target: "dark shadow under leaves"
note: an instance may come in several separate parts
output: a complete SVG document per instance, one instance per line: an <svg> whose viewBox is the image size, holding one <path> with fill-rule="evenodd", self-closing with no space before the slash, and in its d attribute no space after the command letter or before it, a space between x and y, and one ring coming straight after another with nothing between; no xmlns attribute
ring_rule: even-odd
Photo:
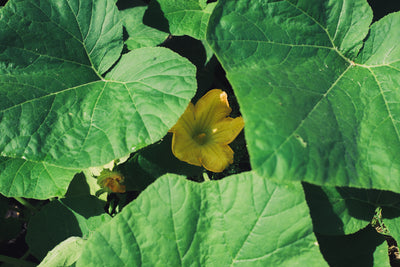
<svg viewBox="0 0 400 267"><path fill-rule="evenodd" d="M321 253L330 266L335 267L344 267L348 266L355 267L365 267L380 266L378 262L374 262L373 255L377 247L385 241L384 237L376 232L375 229L368 225L367 227L351 235L344 235L334 236L315 233L319 244Z"/></svg>

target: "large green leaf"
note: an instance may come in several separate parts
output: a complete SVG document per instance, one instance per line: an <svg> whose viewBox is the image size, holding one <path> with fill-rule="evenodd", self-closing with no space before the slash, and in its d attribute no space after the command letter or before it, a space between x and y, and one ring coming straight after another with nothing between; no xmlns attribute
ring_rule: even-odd
<svg viewBox="0 0 400 267"><path fill-rule="evenodd" d="M148 187L137 199L127 206L111 221L100 228L89 239L76 266L230 266L325 266L313 233L308 210L300 184L280 186L259 177L252 173L244 173L221 180L199 184L174 175L166 175Z"/></svg>
<svg viewBox="0 0 400 267"><path fill-rule="evenodd" d="M21 159L16 159L0 157L0 193L8 197L22 197L40 199L46 199L51 197L64 195L74 175L79 170L54 166L45 162L34 162Z"/></svg>
<svg viewBox="0 0 400 267"><path fill-rule="evenodd" d="M1 10L0 29L1 42L0 51L2 66L2 74L7 70L20 73L27 72L32 75L36 69L37 73L37 80L47 72L51 78L50 72L57 73L57 65L61 65L60 69L64 69L66 74L69 67L78 70L80 66L85 74L93 68L104 74L118 58L122 49L122 29L118 11L115 5L115 1L110 0L92 1L65 0L61 1L44 0L38 1L12 0ZM54 77L53 82L73 84L74 79L68 75L64 76ZM26 97L25 101L32 95L41 95L47 91L32 92L29 96L20 95L20 98ZM48 68L40 70L36 66L46 63ZM28 80L30 75L25 75L26 84L36 85ZM21 77L13 77L21 83ZM87 76L88 80L94 75ZM55 63L55 66L48 66Z"/></svg>
<svg viewBox="0 0 400 267"><path fill-rule="evenodd" d="M400 214L400 195L389 191L384 191L368 189L363 189L340 187L321 187L309 184L303 184L307 201L310 208L310 212L313 222L315 231L319 233L328 235L351 234L357 232L371 222L375 214L375 210L379 207L382 208L382 219L385 224L389 222L393 229L391 233L396 240L400 237L400 233L396 224L399 220Z"/></svg>
<svg viewBox="0 0 400 267"><path fill-rule="evenodd" d="M60 194L60 188L66 189L64 181L73 176L67 171L59 177L40 177L43 181L42 188L51 183L50 178L55 178L56 188L43 192L22 187L34 183L38 172L28 171L20 172L16 180L12 171L17 164L35 170L50 166L59 172L68 169L81 169L93 166L100 166L114 159L122 157L139 148L159 140L177 120L196 90L195 68L189 61L165 48L142 48L122 56L113 69L104 76L100 76L110 68L120 56L122 48L122 25L113 0L83 1L25 1L11 0L0 12L0 154L7 159L2 160L2 169L9 169L7 177L3 172L0 182L2 191L8 195L25 194L30 197L43 198ZM18 182L13 188L8 189L10 180Z"/></svg>
<svg viewBox="0 0 400 267"><path fill-rule="evenodd" d="M153 47L160 44L167 38L169 34L151 27L144 24L143 17L147 8L142 1L136 1L139 6L134 6L136 7L126 9L121 12L123 23L129 36L125 42L129 50L131 50L142 47ZM142 2L143 4L139 3Z"/></svg>
<svg viewBox="0 0 400 267"><path fill-rule="evenodd" d="M206 0L157 0L163 13L165 17L169 23L169 29L172 35L188 35L194 38L199 39L205 39L208 22L211 14L216 4L217 3L209 3L208 5Z"/></svg>
<svg viewBox="0 0 400 267"><path fill-rule="evenodd" d="M56 247L49 252L43 260L38 266L39 267L65 266L70 266L74 264L80 256L82 252L82 248L84 244L85 240L79 237L70 237L57 245Z"/></svg>
<svg viewBox="0 0 400 267"><path fill-rule="evenodd" d="M226 71L239 102L246 125L245 132L252 166L259 174L279 180L301 180L323 185L364 187L400 191L400 157L399 110L400 54L398 29L400 25L400 13L391 14L369 27L373 15L366 0L331 1L325 0L295 1L238 0L234 1L220 0L209 22L208 40Z"/></svg>

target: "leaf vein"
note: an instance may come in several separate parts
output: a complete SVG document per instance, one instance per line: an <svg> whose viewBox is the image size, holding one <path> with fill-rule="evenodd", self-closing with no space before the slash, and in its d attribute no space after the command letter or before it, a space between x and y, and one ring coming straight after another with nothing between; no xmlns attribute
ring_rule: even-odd
<svg viewBox="0 0 400 267"><path fill-rule="evenodd" d="M241 246L238 250L236 254L232 260L231 266L233 266L233 264L237 262L237 258L239 255L241 250L242 250L254 229L256 227L260 220L262 214L267 210L276 191L276 188L274 188L272 192L269 196L269 198L266 203L264 208L260 215L258 215L256 220L249 231L246 237Z"/></svg>
<svg viewBox="0 0 400 267"><path fill-rule="evenodd" d="M282 147L290 140L297 131L304 123L309 116L315 111L322 102L335 86L338 82L344 75L352 66L350 65L345 69L341 75L339 75L335 82L332 85L322 96L308 113L305 117L286 139L278 146L277 146L271 154L265 159L265 163L269 161L280 149Z"/></svg>

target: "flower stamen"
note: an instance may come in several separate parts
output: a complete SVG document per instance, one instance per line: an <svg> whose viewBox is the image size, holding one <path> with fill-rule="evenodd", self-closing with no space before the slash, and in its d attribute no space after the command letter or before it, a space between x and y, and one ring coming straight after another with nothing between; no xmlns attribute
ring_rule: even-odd
<svg viewBox="0 0 400 267"><path fill-rule="evenodd" d="M194 138L194 140L200 145L204 145L207 141L207 137L206 133L202 132L203 133L197 134Z"/></svg>

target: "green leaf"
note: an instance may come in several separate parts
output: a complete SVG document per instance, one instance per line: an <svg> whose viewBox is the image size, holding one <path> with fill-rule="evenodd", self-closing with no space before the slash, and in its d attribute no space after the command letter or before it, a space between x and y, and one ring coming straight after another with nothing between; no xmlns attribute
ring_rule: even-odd
<svg viewBox="0 0 400 267"><path fill-rule="evenodd" d="M125 179L124 184L126 187L127 191L142 191L149 185L164 174L173 173L190 177L198 176L202 178L203 168L189 164L178 159L173 154L171 148L172 136L170 135L165 136L161 142L147 147L139 151L130 159L126 162L116 167L117 170L124 174Z"/></svg>
<svg viewBox="0 0 400 267"><path fill-rule="evenodd" d="M47 253L62 241L72 236L87 238L101 225L110 220L110 216L104 212L104 203L93 196L83 196L79 197L74 197L57 200L51 202L42 208L38 213L33 216L29 222L27 232L26 241L30 248L32 254L39 259L43 259Z"/></svg>
<svg viewBox="0 0 400 267"><path fill-rule="evenodd" d="M303 193L299 184L279 186L252 173L243 173L220 180L199 184L174 175L164 176L151 185L134 201L128 205L110 222L100 228L89 239L76 266L96 266L100 265L115 266L237 266L326 266L319 252Z"/></svg>
<svg viewBox="0 0 400 267"><path fill-rule="evenodd" d="M342 187L321 187L304 183L303 186L313 222L314 230L319 233L328 235L352 234L363 228L372 221L377 207L382 208L382 220L386 227L390 225L389 230L391 235L396 239L400 239L400 233L397 225L399 221L400 213L400 195L389 191L384 191L368 189L362 189Z"/></svg>
<svg viewBox="0 0 400 267"><path fill-rule="evenodd" d="M0 193L8 197L22 197L40 199L46 199L50 197L63 196L67 190L68 186L75 174L79 170L75 169L58 167L45 162L34 162L22 159L16 159L0 157Z"/></svg>
<svg viewBox="0 0 400 267"><path fill-rule="evenodd" d="M64 2L45 0L41 2L12 0L0 11L0 71L0 133L0 150L3 157L15 158L62 168L82 169L92 166L100 166L114 159L122 157L140 148L159 140L178 119L183 112L196 89L195 68L189 61L165 48L143 48L124 55L104 78L99 76L116 62L122 48L122 26L114 1L104 0L80 2L76 1Z"/></svg>
<svg viewBox="0 0 400 267"><path fill-rule="evenodd" d="M216 4L217 3L211 3L207 4L205 0L157 0L165 17L169 23L169 29L172 35L188 35L196 39L205 39L208 22L211 14Z"/></svg>
<svg viewBox="0 0 400 267"><path fill-rule="evenodd" d="M366 0L334 1L321 0L303 1L253 1L247 0L231 1L221 0L215 10L209 22L208 40L224 68L237 96L245 122L245 131L252 167L263 176L283 181L290 180L301 180L321 185L361 187L400 191L400 164L399 103L400 38L397 29L400 25L400 13L391 14L369 27L373 15Z"/></svg>
<svg viewBox="0 0 400 267"><path fill-rule="evenodd" d="M388 244L385 242L384 241L381 245L377 246L375 250L373 255L374 261L375 266L384 267L391 267L390 260L388 256Z"/></svg>
<svg viewBox="0 0 400 267"><path fill-rule="evenodd" d="M92 67L100 73L104 73L119 58L122 47L122 28L117 9L113 0L89 1L56 1L46 0L39 2L31 0L27 1L17 0L11 0L1 11L0 15L1 35L0 58L2 62L2 75L5 67L11 71L16 68L24 73L24 67L34 72L35 66L45 63L61 64L65 62L65 68L72 67L76 69L82 66L82 72ZM53 82L61 82L67 77L60 77ZM56 69L52 68L47 71Z"/></svg>
<svg viewBox="0 0 400 267"><path fill-rule="evenodd" d="M198 85L195 97L192 100L192 101L199 98L215 86L221 89L225 89L218 86L223 86L215 83L218 79L216 77L216 66L219 65L217 60L213 57L213 53L206 41L201 40L197 40L189 36L185 35L186 36L172 36L162 45L168 48L182 56L186 58L197 67L197 81ZM225 80L225 74L223 74L223 80Z"/></svg>
<svg viewBox="0 0 400 267"><path fill-rule="evenodd" d="M76 262L80 256L82 252L82 248L85 242L86 241L79 237L70 237L57 245L56 247L49 252L43 260L38 266L39 267L65 266L70 266Z"/></svg>
<svg viewBox="0 0 400 267"><path fill-rule="evenodd" d="M126 9L121 11L121 15L123 22L128 34L129 34L129 38L125 42L127 46L130 50L143 47L153 47L160 44L167 38L169 34L167 33L148 26L143 23L143 19L147 6L135 6L137 7Z"/></svg>

